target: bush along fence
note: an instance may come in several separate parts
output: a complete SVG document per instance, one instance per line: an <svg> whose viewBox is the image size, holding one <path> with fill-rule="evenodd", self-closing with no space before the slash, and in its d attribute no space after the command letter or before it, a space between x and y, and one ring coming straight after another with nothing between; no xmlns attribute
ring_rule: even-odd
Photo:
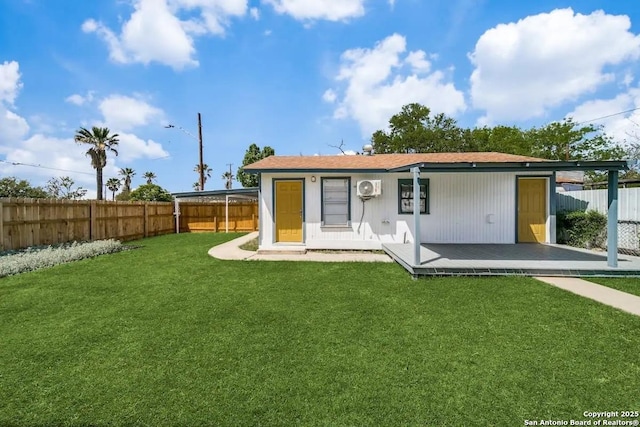
<svg viewBox="0 0 640 427"><path fill-rule="evenodd" d="M596 212L604 216L607 212L607 190L586 190L558 193L556 198L558 215L558 242L583 247L587 246L604 248L606 244L606 224L600 229L600 222L597 218ZM619 189L618 249L620 253L640 256L640 188ZM574 228L573 235L568 236L569 227ZM592 239L588 236L600 233L597 238ZM566 240L562 240L564 236Z"/></svg>
<svg viewBox="0 0 640 427"><path fill-rule="evenodd" d="M0 250L14 250L33 246L50 245L74 241L89 241L111 239L126 241L176 232L176 218L173 202L72 201L68 200L0 198ZM179 232L200 231L252 231L257 229L257 203L252 203L253 207L246 203L230 204L227 211L224 204L180 202ZM229 223L224 222L228 215Z"/></svg>

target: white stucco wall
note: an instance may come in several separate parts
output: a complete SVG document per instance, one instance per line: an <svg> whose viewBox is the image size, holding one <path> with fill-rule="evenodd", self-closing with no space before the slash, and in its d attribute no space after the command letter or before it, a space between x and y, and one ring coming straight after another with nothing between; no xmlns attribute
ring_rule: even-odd
<svg viewBox="0 0 640 427"><path fill-rule="evenodd" d="M398 214L398 179L410 179L412 174L351 174L351 227L336 229L321 226L321 178L350 176L343 174L265 174L261 177L261 249L268 249L278 245L274 242L273 195L273 180L280 178L299 178L304 180L304 198L305 220L303 225L304 245L311 249L379 249L383 243L413 242L413 216ZM420 178L429 178L429 197L430 213L421 217L421 242L429 243L515 243L516 217L516 173L506 172L490 173L422 173ZM356 183L363 179L382 179L382 195L364 202L365 212L362 218L363 205L356 192ZM316 182L311 181L311 175L316 176Z"/></svg>

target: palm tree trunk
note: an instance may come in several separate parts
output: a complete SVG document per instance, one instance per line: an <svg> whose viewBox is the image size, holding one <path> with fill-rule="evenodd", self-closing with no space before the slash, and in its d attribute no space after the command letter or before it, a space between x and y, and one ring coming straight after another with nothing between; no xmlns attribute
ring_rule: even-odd
<svg viewBox="0 0 640 427"><path fill-rule="evenodd" d="M97 200L103 200L103 177L102 168L97 166L96 170L97 190Z"/></svg>

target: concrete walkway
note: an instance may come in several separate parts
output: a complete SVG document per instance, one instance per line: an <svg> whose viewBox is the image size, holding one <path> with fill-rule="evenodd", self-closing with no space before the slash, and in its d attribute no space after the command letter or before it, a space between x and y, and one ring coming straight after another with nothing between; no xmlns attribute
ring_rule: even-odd
<svg viewBox="0 0 640 427"><path fill-rule="evenodd" d="M215 258L225 260L275 261L304 261L327 262L394 262L387 254L377 254L364 252L354 253L349 253L349 251L338 253L319 252L309 251L304 253L262 254L255 252L240 249L240 246L258 237L258 232L254 232L249 234L225 243L215 246L208 251L209 255Z"/></svg>
<svg viewBox="0 0 640 427"><path fill-rule="evenodd" d="M559 288L613 307L634 315L640 316L640 297L578 278L564 277L535 277L536 279Z"/></svg>

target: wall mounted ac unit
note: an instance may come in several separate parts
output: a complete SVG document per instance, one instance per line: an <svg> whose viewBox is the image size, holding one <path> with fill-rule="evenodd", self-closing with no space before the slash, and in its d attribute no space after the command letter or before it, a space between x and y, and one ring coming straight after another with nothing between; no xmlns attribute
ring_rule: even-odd
<svg viewBox="0 0 640 427"><path fill-rule="evenodd" d="M357 196L365 198L375 197L381 195L381 180L363 180L357 182Z"/></svg>

